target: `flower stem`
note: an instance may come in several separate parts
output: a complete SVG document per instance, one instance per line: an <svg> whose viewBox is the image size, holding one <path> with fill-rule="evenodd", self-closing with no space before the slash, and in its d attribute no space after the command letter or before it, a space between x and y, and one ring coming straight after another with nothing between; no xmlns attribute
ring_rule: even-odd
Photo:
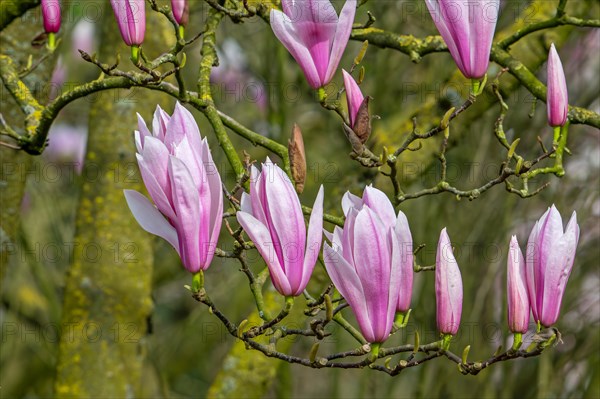
<svg viewBox="0 0 600 399"><path fill-rule="evenodd" d="M448 351L450 346L451 341L453 337L451 334L444 334L442 338L441 344L440 348L444 351Z"/></svg>
<svg viewBox="0 0 600 399"><path fill-rule="evenodd" d="M326 99L327 99L327 95L325 90L324 87L319 87L317 91L318 98L320 103L322 104L325 103Z"/></svg>
<svg viewBox="0 0 600 399"><path fill-rule="evenodd" d="M471 93L475 95L479 92L480 86L480 81L475 79L472 79L471 82Z"/></svg>
<svg viewBox="0 0 600 399"><path fill-rule="evenodd" d="M558 145L561 134L561 126L557 126L552 129L554 130L553 143L554 145Z"/></svg>
<svg viewBox="0 0 600 399"><path fill-rule="evenodd" d="M134 64L138 64L139 60L140 49L138 45L134 45L132 46L131 47L131 58L134 63Z"/></svg>
<svg viewBox="0 0 600 399"><path fill-rule="evenodd" d="M514 333L513 337L513 341L512 350L516 351L521 347L522 343L522 333Z"/></svg>
<svg viewBox="0 0 600 399"><path fill-rule="evenodd" d="M381 343L371 343L370 346L371 346L370 359L373 363L374 362L378 359L380 347L381 347Z"/></svg>
<svg viewBox="0 0 600 399"><path fill-rule="evenodd" d="M200 271L196 273L193 275L192 284L192 292L195 293L199 292L204 286L204 277L203 272L201 269Z"/></svg>
<svg viewBox="0 0 600 399"><path fill-rule="evenodd" d="M47 46L50 51L54 51L56 48L56 37L55 33L50 32L49 34L48 32L48 41Z"/></svg>

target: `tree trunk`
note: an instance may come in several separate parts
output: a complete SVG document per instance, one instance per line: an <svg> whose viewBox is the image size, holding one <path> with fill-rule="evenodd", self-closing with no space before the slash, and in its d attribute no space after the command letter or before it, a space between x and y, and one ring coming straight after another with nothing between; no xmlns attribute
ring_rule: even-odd
<svg viewBox="0 0 600 399"><path fill-rule="evenodd" d="M137 169L133 132L137 127L136 111L149 121L158 102L167 109L173 103L162 93L141 89L108 91L96 96L90 110L88 148L83 172L84 182L77 217L73 263L67 278L61 326L61 336L55 393L58 397L97 398L139 397L143 388L141 379L145 352L144 337L147 332L147 321L152 310L151 283L153 264L153 237L141 229L133 218L124 198L123 189L145 190ZM100 59L106 62L113 62L117 52L121 53L121 68L130 65L128 48L123 44L111 9L105 6L101 37ZM163 16L148 10L147 17L148 27L144 49L151 58L169 46L170 37L174 37L172 30Z"/></svg>

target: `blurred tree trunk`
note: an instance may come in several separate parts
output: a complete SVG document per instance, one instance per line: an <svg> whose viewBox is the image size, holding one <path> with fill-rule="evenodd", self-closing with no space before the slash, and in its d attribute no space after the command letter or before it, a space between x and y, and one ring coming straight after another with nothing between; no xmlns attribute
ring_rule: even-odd
<svg viewBox="0 0 600 399"><path fill-rule="evenodd" d="M16 239L20 222L21 205L28 176L35 175L36 171L32 166L32 156L22 151L17 151L0 145L1 168L0 173L0 281L4 281L4 277L11 253L20 252ZM18 68L24 68L30 55L35 62L46 53L45 47L32 47L31 42L37 34L43 31L40 19L35 17L39 13L39 9L26 11L31 7L31 2L2 2L0 6L1 28L0 39L0 53L10 56ZM51 56L22 80L39 103L44 105L48 100L48 86L55 62L55 56ZM7 124L19 132L23 131L25 115L2 83L0 94L0 111ZM11 20L21 17L13 23L8 25Z"/></svg>
<svg viewBox="0 0 600 399"><path fill-rule="evenodd" d="M139 397L143 389L148 390L142 383L143 362L145 357L144 338L147 333L147 323L152 309L151 292L151 281L153 265L153 237L141 229L133 218L124 198L123 189L145 190L137 169L133 133L137 126L136 111L149 121L158 102L167 109L171 103L164 94L147 90L137 89L104 92L96 96L90 110L88 147L83 174L84 180L81 199L77 215L73 262L67 278L61 326L61 335L55 392L58 397L103 398ZM111 8L105 6L102 20L100 58L106 62L113 62L117 53L121 53L121 68L131 65L128 48L123 45ZM155 57L169 45L173 33L165 18L148 9L146 39L144 50L149 57Z"/></svg>

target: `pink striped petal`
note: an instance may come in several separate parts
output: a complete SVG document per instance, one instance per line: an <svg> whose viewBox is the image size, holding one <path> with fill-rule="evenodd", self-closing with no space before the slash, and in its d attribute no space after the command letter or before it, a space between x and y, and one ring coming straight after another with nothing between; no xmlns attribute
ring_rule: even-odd
<svg viewBox="0 0 600 399"><path fill-rule="evenodd" d="M350 37L355 16L356 8L356 0L347 0L341 11L331 47L330 55L327 70L323 84L329 83L332 79L338 67Z"/></svg>
<svg viewBox="0 0 600 399"><path fill-rule="evenodd" d="M342 70L346 94L349 118L350 123L350 127L354 128L354 123L360 107L364 99L364 97L358 85L352 76L343 69Z"/></svg>
<svg viewBox="0 0 600 399"><path fill-rule="evenodd" d="M327 272L335 286L346 300L352 309L358 322L361 331L363 335L368 342L376 342L376 338L374 334L369 317L369 313L365 302L367 297L366 296L359 278L354 267L347 262L340 253L331 248L326 242L323 246L324 260Z"/></svg>
<svg viewBox="0 0 600 399"><path fill-rule="evenodd" d="M368 206L373 212L375 212L383 223L386 229L392 229L396 224L396 216L395 211L388 197L381 191L369 185L364 189L363 198L364 204Z"/></svg>
<svg viewBox="0 0 600 399"><path fill-rule="evenodd" d="M314 203L311 214L309 224L306 243L306 247L303 264L302 279L301 283L296 295L299 295L306 287L312 274L315 265L319 254L322 242L323 220L323 206L324 190L322 185L321 185Z"/></svg>
<svg viewBox="0 0 600 399"><path fill-rule="evenodd" d="M566 123L568 111L568 94L565 75L560 58L555 48L554 44L552 44L550 50L548 59L547 70L547 108L548 121L551 126L555 127L562 126Z"/></svg>
<svg viewBox="0 0 600 399"><path fill-rule="evenodd" d="M398 240L400 256L397 261L400 263L400 268L399 273L401 277L400 282L401 285L397 307L397 311L406 312L410 307L412 294L414 273L413 270L413 244L412 237L407 218L404 213L400 211L398 214L396 224L394 230Z"/></svg>
<svg viewBox="0 0 600 399"><path fill-rule="evenodd" d="M377 215L369 207L364 207L356 216L353 247L354 264L358 276L362 284L366 298L367 307L374 335L379 338L389 333L387 326L389 294L391 266L391 252L388 243L387 231ZM397 296L393 298L394 304L397 300Z"/></svg>
<svg viewBox="0 0 600 399"><path fill-rule="evenodd" d="M516 236L512 236L510 243L507 265L507 293L508 315L508 322L510 331L516 333L527 333L530 317L530 306L527 292L525 272L525 262L517 241Z"/></svg>
<svg viewBox="0 0 600 399"><path fill-rule="evenodd" d="M193 179L187 167L182 161L175 157L171 156L169 163L169 174L171 181L173 204L177 217L174 222L180 239L180 253L184 265L190 272L195 273L208 266L202 262L206 259L206 254L201 253L201 245L206 244L201 240L206 238L201 237L200 229L201 211L198 196L198 191L194 184Z"/></svg>
<svg viewBox="0 0 600 399"><path fill-rule="evenodd" d="M294 295L293 291L275 252L274 247L274 243L266 226L253 216L251 214L239 211L236 215L238 221L253 242L268 266L273 284L279 293L286 296Z"/></svg>
<svg viewBox="0 0 600 399"><path fill-rule="evenodd" d="M283 170L274 164L269 168L266 164L262 167L267 169L267 177L269 183L265 185L267 201L265 208L267 217L273 229L271 234L273 238L273 230L277 236L281 247L282 263L288 280L293 291L298 289L302 281L302 273L304 258L304 252L306 244L306 227L299 199L292 183Z"/></svg>
<svg viewBox="0 0 600 399"><path fill-rule="evenodd" d="M293 25L293 21L282 12L272 9L270 15L270 21L273 32L279 40L287 49L302 69L310 86L316 89L320 87L324 84L321 80L314 61L309 50L301 40Z"/></svg>
<svg viewBox="0 0 600 399"><path fill-rule="evenodd" d="M445 228L441 232L437 250L436 261L436 279L435 283L436 295L436 315L438 330L442 333L455 335L459 328L462 311L463 291L462 280L460 271L452 250L451 243Z"/></svg>

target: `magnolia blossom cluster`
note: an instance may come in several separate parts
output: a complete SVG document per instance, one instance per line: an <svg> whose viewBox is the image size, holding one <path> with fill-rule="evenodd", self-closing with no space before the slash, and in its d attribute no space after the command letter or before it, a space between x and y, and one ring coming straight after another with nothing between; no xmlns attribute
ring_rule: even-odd
<svg viewBox="0 0 600 399"><path fill-rule="evenodd" d="M572 269L580 232L574 211L564 231L561 215L553 204L536 223L530 234L527 245L525 260L515 236L511 238L507 267L508 271L507 287L508 297L508 321L510 330L515 333L525 333L528 329L530 318L530 309L535 322L542 326L549 327L557 322L563 295L570 274Z"/></svg>
<svg viewBox="0 0 600 399"><path fill-rule="evenodd" d="M137 191L125 190L125 196L133 214L142 228L167 240L179 254L185 268L194 273L208 269L214 256L219 236L223 214L222 183L206 139L202 139L197 124L189 111L178 103L171 117L159 107L155 110L151 131L140 116L135 137L138 165L152 202ZM360 197L348 192L343 196L341 203L345 218L344 226L336 226L332 232L325 232L328 242L323 245L323 259L329 276L354 313L361 332L367 341L377 344L385 341L391 333L396 315L409 312L413 285L413 241L407 216L402 212L396 212L388 197L378 189L368 185ZM275 290L287 297L299 296L306 290L322 247L324 190L321 186L314 202L308 225L305 221L300 200L292 182L283 170L267 158L260 169L251 166L249 193L242 194L237 220L253 242L267 265ZM530 307L536 321L548 327L557 321L562 296L573 262L579 233L575 213L563 234L561 216L553 205L537 223L530 235L525 262L514 236L511 242L508 263L508 293L509 327L514 333L527 331ZM460 324L463 299L462 277L445 227L438 241L435 271L435 285L438 331L447 336L456 335Z"/></svg>
<svg viewBox="0 0 600 399"><path fill-rule="evenodd" d="M271 9L270 22L274 34L286 48L301 68L310 86L317 89L330 83L336 72L349 40L357 6L357 0L346 0L339 16L329 0L281 0L282 11ZM477 81L485 76L488 68L491 48L500 9L500 0L424 0L436 26L457 66L465 77ZM132 48L132 58L136 63L139 59L139 47L143 43L146 29L145 0L110 0L124 42ZM566 125L568 110L568 96L563 67L553 44L549 52L547 72L548 77L547 102L548 123L554 128ZM44 26L49 35L49 45L52 49L55 44L54 34L60 29L60 0L41 0ZM353 78L344 71L344 83L348 98L350 128L355 129L356 116L364 98ZM179 37L183 39L183 29L189 19L189 8L187 0L171 0L172 16L179 26Z"/></svg>
<svg viewBox="0 0 600 399"><path fill-rule="evenodd" d="M178 103L171 117L158 106L150 130L141 116L135 136L138 164L151 201L137 191L125 190L125 196L133 215L144 229L167 240L177 251L186 269L195 274L208 269L215 254L223 215L222 183L206 139L202 139L194 117ZM325 234L327 241L323 246L323 260L329 276L354 313L361 332L367 341L377 344L386 340L392 331L396 317L410 311L413 281L413 241L407 216L402 211L396 212L387 195L369 185L360 197L347 192L340 201L346 221ZM249 193L243 192L236 218L266 263L275 289L288 298L300 295L306 290L322 247L324 189L318 190L307 225L298 195L304 182L297 165L291 165L295 185L283 170L267 158L260 168L251 166ZM510 240L507 281L509 329L516 334L527 331L531 311L537 324L549 326L556 322L566 283L573 264L579 231L574 213L564 233L559 212L552 206L536 224L530 236L525 260L515 237ZM347 0L339 15L328 0L281 0L282 11L271 9L270 20L273 32L299 64L310 86L318 90L333 79L349 39L357 5L357 0ZM499 8L499 0L426 0L426 4L455 62L466 78L481 79L486 74ZM447 338L457 333L461 321L463 297L462 276L445 227L439 236L435 270L436 319L439 332ZM346 128L355 143L364 144L370 133L369 100L351 74L343 70L348 113ZM548 64L548 122L553 127L566 125L568 107L565 77L556 49L551 46ZM123 39L133 50L143 43L145 29L144 0L111 0ZM182 26L187 23L187 2L172 1L173 18ZM303 140L297 138L291 142L290 155L305 161ZM296 126L296 136L302 135Z"/></svg>
<svg viewBox="0 0 600 399"><path fill-rule="evenodd" d="M145 0L110 0L111 5L123 40L132 49L132 58L136 63L139 58L139 48L143 42L145 37L146 25ZM171 5L173 17L179 26L179 36L183 38L183 27L188 24L189 13L187 0L172 0Z"/></svg>

